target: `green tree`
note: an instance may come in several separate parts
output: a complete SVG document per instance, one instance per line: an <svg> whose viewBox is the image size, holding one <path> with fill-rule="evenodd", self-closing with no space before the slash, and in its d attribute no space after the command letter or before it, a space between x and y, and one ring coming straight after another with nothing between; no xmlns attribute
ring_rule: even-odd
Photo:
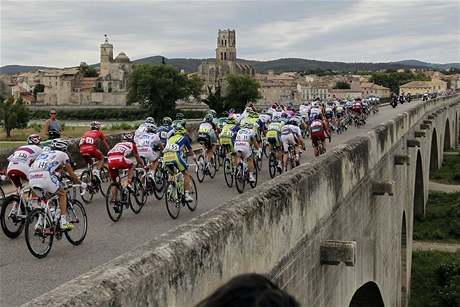
<svg viewBox="0 0 460 307"><path fill-rule="evenodd" d="M351 88L350 84L344 81L338 81L335 86L336 89L349 89Z"/></svg>
<svg viewBox="0 0 460 307"><path fill-rule="evenodd" d="M78 68L77 68L80 74L84 77L97 77L98 75L98 74L97 70L93 67L89 65L85 62L81 62Z"/></svg>
<svg viewBox="0 0 460 307"><path fill-rule="evenodd" d="M258 90L260 86L259 82L251 76L247 75L235 75L229 74L226 78L228 84L227 91L225 106L227 108L243 109L246 105L251 102L255 102L262 97Z"/></svg>
<svg viewBox="0 0 460 307"><path fill-rule="evenodd" d="M36 102L37 98L37 94L39 93L43 93L45 88L46 87L42 84L36 84L33 91L33 95L35 99Z"/></svg>
<svg viewBox="0 0 460 307"><path fill-rule="evenodd" d="M399 72L388 70L385 72L377 72L373 73L370 79L370 82L386 87L390 88L391 91L397 93L399 92L399 87L402 85L412 81L430 81L430 78L425 76L424 74L420 73L415 74L409 71Z"/></svg>
<svg viewBox="0 0 460 307"><path fill-rule="evenodd" d="M220 114L224 111L226 106L225 102L225 98L222 96L221 91L221 86L217 85L215 90L213 91L211 87L209 85L207 89L208 93L208 94L207 98L202 101L207 104L210 108L214 110L219 114Z"/></svg>
<svg viewBox="0 0 460 307"><path fill-rule="evenodd" d="M196 74L193 74L192 76L188 78L186 89L190 96L194 98L198 101L201 101L201 96L203 92L203 88L204 84L203 80L199 78Z"/></svg>
<svg viewBox="0 0 460 307"><path fill-rule="evenodd" d="M175 112L176 101L180 99L186 99L189 95L189 82L187 76L181 73L172 66L163 64L156 65L148 64L142 64L135 67L130 79L130 84L127 99L127 105L138 103L142 106L147 108L150 113L157 118L161 118L165 116L172 116Z"/></svg>
<svg viewBox="0 0 460 307"><path fill-rule="evenodd" d="M21 97L15 100L13 96L8 97L10 98L0 100L1 119L3 123L5 132L6 132L6 137L11 138L11 129L19 129L27 127L29 119L29 113Z"/></svg>

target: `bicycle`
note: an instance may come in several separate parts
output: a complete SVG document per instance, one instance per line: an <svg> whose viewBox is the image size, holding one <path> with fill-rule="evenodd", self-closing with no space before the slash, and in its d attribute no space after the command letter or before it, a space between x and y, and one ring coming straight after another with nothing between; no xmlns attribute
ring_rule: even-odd
<svg viewBox="0 0 460 307"><path fill-rule="evenodd" d="M234 155L230 150L230 145L222 145L228 148L223 150L227 153L226 154L223 164L224 176L227 186L231 188L233 184L234 169L233 160L233 155Z"/></svg>
<svg viewBox="0 0 460 307"><path fill-rule="evenodd" d="M323 146L321 137L317 137L318 155L319 156L325 153L326 153L326 151L324 147Z"/></svg>
<svg viewBox="0 0 460 307"><path fill-rule="evenodd" d="M201 184L204 180L205 175L209 175L211 177L209 178L214 178L219 166L217 155L214 151L211 157L211 162L209 163L205 163L208 161L207 156L208 149L206 147L204 143L205 142L200 142L204 149L203 153L199 155L199 156L196 163L197 163L197 179Z"/></svg>
<svg viewBox="0 0 460 307"><path fill-rule="evenodd" d="M279 160L277 155L278 147L274 146L273 147L273 148L269 155L269 173L271 178L273 178L275 177L277 172L279 173L277 174L282 174L282 168L280 168L278 167L279 163Z"/></svg>
<svg viewBox="0 0 460 307"><path fill-rule="evenodd" d="M31 193L30 189L20 188L18 192L19 195L13 194L9 196L5 199L1 208L0 215L0 219L1 227L6 236L12 239L17 238L21 233L24 227L24 224L27 216L33 209L29 202L31 199ZM12 212L13 208L16 204L17 208L16 214Z"/></svg>
<svg viewBox="0 0 460 307"><path fill-rule="evenodd" d="M61 213L59 207L59 197L56 195L52 196L47 202L45 198L46 191L40 187L32 187L40 196L41 206L35 209L29 213L26 219L25 226L26 231L25 236L27 246L32 255L38 258L43 258L47 256L50 251L55 237L58 240L62 239L63 234L72 245L80 245L86 237L88 224L86 212L83 206L77 199L73 198L71 193L78 186L70 182L64 182L64 186L67 196L67 204L66 213L68 218L68 222L75 227L71 230L65 230L60 228L60 221ZM86 191L82 190L83 195Z"/></svg>
<svg viewBox="0 0 460 307"><path fill-rule="evenodd" d="M242 156L242 152L238 150L237 154L240 160L236 167L235 174L235 185L237 189L237 190L240 194L244 192L244 190L246 182L249 182L250 186L254 189L257 185L258 175L258 171L256 166L254 164L254 170L253 174L255 181L250 183L249 178L249 173L248 164L245 158L243 162Z"/></svg>
<svg viewBox="0 0 460 307"><path fill-rule="evenodd" d="M85 161L91 159L92 163L87 163L87 169L82 172L80 176L80 181L87 183L88 187L87 192L89 192L81 196L82 200L87 204L91 202L94 195L100 191L103 196L106 197L107 186L110 182L110 178L108 170L105 165L101 167L100 172L100 181L93 173L94 168L97 163L96 159L92 158L89 154L84 154Z"/></svg>
<svg viewBox="0 0 460 307"><path fill-rule="evenodd" d="M292 169L301 164L297 158L295 150L295 146L291 144L289 144L288 149L288 156L287 165L291 167L289 168Z"/></svg>
<svg viewBox="0 0 460 307"><path fill-rule="evenodd" d="M1 207L4 203L5 199L5 195L4 191L0 185L0 205ZM6 170L2 170L0 173L0 182L6 180L5 171Z"/></svg>
<svg viewBox="0 0 460 307"><path fill-rule="evenodd" d="M116 223L121 217L124 207L127 209L130 207L133 212L137 214L141 211L142 207L143 207L142 202L144 190L140 181L135 175L132 179L132 185L135 193L132 193L127 189L126 182L121 183L121 178L126 176L124 173L121 177L118 173L117 179L115 182L111 182L107 190L106 205L106 209L110 219ZM112 200L112 187L116 187L115 196L115 200ZM135 198L134 203L131 199L132 194ZM112 169L119 171L116 167Z"/></svg>
<svg viewBox="0 0 460 307"><path fill-rule="evenodd" d="M190 174L190 194L194 200L192 202L188 202L185 200L184 177L183 173L179 171L179 169L171 162L165 163L165 168L169 174L169 178L167 183L165 200L167 211L171 218L176 219L179 215L181 207L187 206L190 211L195 211L198 201L198 196L195 182L192 176Z"/></svg>

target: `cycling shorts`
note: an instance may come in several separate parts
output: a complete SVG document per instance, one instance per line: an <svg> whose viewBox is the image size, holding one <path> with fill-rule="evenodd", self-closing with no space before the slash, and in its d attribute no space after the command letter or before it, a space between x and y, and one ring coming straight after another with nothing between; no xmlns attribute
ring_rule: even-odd
<svg viewBox="0 0 460 307"><path fill-rule="evenodd" d="M103 154L93 145L82 145L80 148L80 154L87 164L92 163L92 159L90 158L95 158L99 160L103 158ZM90 157L84 156L86 154L90 155Z"/></svg>
<svg viewBox="0 0 460 307"><path fill-rule="evenodd" d="M29 173L29 185L31 188L35 187L39 187L52 194L56 193L60 188L61 187L61 183L59 179L48 171L35 171L37 172L33 172ZM40 197L43 195L37 195Z"/></svg>
<svg viewBox="0 0 460 307"><path fill-rule="evenodd" d="M281 134L279 131L273 130L269 130L266 135L266 139L268 143L274 145L272 146L280 147L281 141Z"/></svg>
<svg viewBox="0 0 460 307"><path fill-rule="evenodd" d="M318 146L318 137L323 141L325 141L325 133L322 131L318 132L316 132L312 133L311 137L313 146L315 147Z"/></svg>
<svg viewBox="0 0 460 307"><path fill-rule="evenodd" d="M298 144L297 143L297 138L293 135L295 134L291 133L286 135L281 135L281 139L283 147L283 151L286 152L290 151L289 150L289 144L294 145Z"/></svg>
<svg viewBox="0 0 460 307"><path fill-rule="evenodd" d="M158 158L158 154L151 148L153 147L146 146L144 147L138 147L138 150L139 156L144 157L147 161L152 162L157 160Z"/></svg>
<svg viewBox="0 0 460 307"><path fill-rule="evenodd" d="M7 174L10 179L15 186L17 188L21 187L21 180L29 181L28 180L27 174L29 174L30 167L29 167L27 163L23 163L17 162L19 163L10 163L8 166L7 170Z"/></svg>
<svg viewBox="0 0 460 307"><path fill-rule="evenodd" d="M182 158L180 152L170 151L163 153L163 161L164 165L170 169L170 171L173 171L170 166L173 166L177 168L180 172L184 172L188 169L188 165L187 164Z"/></svg>
<svg viewBox="0 0 460 307"><path fill-rule="evenodd" d="M108 159L108 167L110 176L113 182L114 181L115 181L118 175L118 170L128 169L134 164L131 160L119 155L115 155L113 156L109 156Z"/></svg>
<svg viewBox="0 0 460 307"><path fill-rule="evenodd" d="M243 159L247 159L252 156L252 150L250 145L249 142L236 142L234 146L235 152L241 152Z"/></svg>
<svg viewBox="0 0 460 307"><path fill-rule="evenodd" d="M233 142L232 138L228 137L222 137L221 136L220 141L221 146L228 146L230 148L230 152L233 152L234 148Z"/></svg>

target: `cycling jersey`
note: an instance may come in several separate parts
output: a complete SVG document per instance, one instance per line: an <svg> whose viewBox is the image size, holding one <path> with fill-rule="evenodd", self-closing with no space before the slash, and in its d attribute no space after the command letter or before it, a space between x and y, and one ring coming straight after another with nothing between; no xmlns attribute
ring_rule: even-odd
<svg viewBox="0 0 460 307"><path fill-rule="evenodd" d="M166 166L171 165L175 166L182 172L188 169L188 165L182 158L181 151L184 146L190 151L192 149L189 138L181 135L175 135L169 138L164 150L163 151L163 162Z"/></svg>
<svg viewBox="0 0 460 307"><path fill-rule="evenodd" d="M80 152L81 157L82 156L86 163L91 163L91 156L92 157L97 159L101 159L103 156L101 152L96 148L96 144L98 140L104 141L105 137L103 133L97 130L90 130L85 133L80 140L79 144L80 148L79 152ZM89 155L90 157L90 158L89 158L84 155Z"/></svg>
<svg viewBox="0 0 460 307"><path fill-rule="evenodd" d="M139 136L136 143L138 150L139 156L143 157L149 161L151 162L157 160L158 156L156 152L157 148L156 145L161 142L159 135L156 133L144 133Z"/></svg>
<svg viewBox="0 0 460 307"><path fill-rule="evenodd" d="M157 132L160 138L160 140L164 147L166 145L167 141L174 133L174 128L171 126L160 126L157 130Z"/></svg>
<svg viewBox="0 0 460 307"><path fill-rule="evenodd" d="M53 150L42 152L36 159L31 166L29 176L29 184L31 187L38 186L42 188L50 193L54 193L60 189L61 183L55 173L59 169L70 163L70 158L65 152Z"/></svg>
<svg viewBox="0 0 460 307"><path fill-rule="evenodd" d="M230 146L230 150L233 151L233 146L235 138L237 133L240 129L240 127L234 124L226 124L223 128L221 133L219 134L220 140L220 144L223 145L228 145Z"/></svg>
<svg viewBox="0 0 460 307"><path fill-rule="evenodd" d="M20 179L24 180L28 180L28 176L30 169L30 164L41 154L43 150L39 146L35 145L25 145L17 148L15 152L7 158L9 162L7 169L7 174L10 179L17 188L21 187L21 183Z"/></svg>
<svg viewBox="0 0 460 307"><path fill-rule="evenodd" d="M323 121L319 120L315 120L311 123L310 128L310 132L312 141L314 146L317 146L318 142L317 138L319 137L323 142L325 139L325 131L327 131L327 124Z"/></svg>
<svg viewBox="0 0 460 307"><path fill-rule="evenodd" d="M242 128L237 132L235 140L234 148L236 152L240 151L242 153L242 157L245 159L249 158L252 154L252 150L251 147L253 144L253 139L256 135L255 131L251 129L246 128Z"/></svg>
<svg viewBox="0 0 460 307"><path fill-rule="evenodd" d="M202 122L199 127L198 129L197 140L199 143L203 143L208 147L209 147L214 144L217 143L217 139L215 131L216 127L214 123L204 122Z"/></svg>

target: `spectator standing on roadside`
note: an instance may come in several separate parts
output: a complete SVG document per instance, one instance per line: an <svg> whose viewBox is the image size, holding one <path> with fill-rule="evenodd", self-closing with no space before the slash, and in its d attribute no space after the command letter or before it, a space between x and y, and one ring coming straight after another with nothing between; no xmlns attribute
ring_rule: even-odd
<svg viewBox="0 0 460 307"><path fill-rule="evenodd" d="M53 137L49 135L49 131L53 129L58 131L60 136L62 132L62 127L60 121L56 119L57 113L55 108L51 108L53 109L50 109L50 118L45 121L44 126L44 133L47 137L48 135L48 139L52 139Z"/></svg>

